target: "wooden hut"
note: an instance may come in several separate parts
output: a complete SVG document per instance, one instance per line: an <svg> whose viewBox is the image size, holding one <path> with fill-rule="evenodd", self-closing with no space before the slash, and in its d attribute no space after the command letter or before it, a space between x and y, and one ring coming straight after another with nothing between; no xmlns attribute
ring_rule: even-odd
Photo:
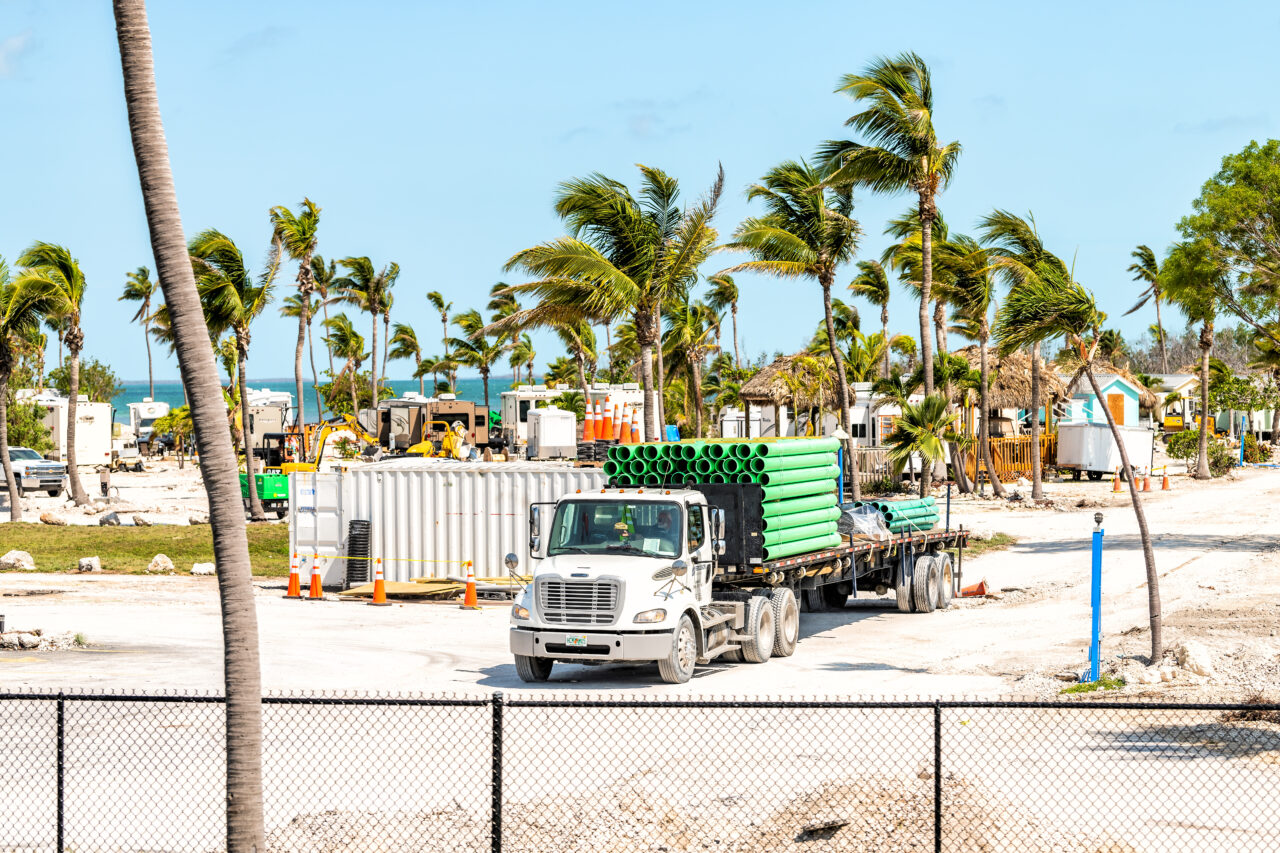
<svg viewBox="0 0 1280 853"><path fill-rule="evenodd" d="M820 409L825 413L824 422L834 419L838 421L838 404L836 391L830 387L823 388L821 399L811 399L803 391L797 400L788 379L799 371L797 361L811 354L804 352L781 356L760 370L740 387L738 396L745 405L759 407L773 412L773 423L764 425L764 435L786 434L788 417L783 417L788 407L795 407L799 412Z"/></svg>

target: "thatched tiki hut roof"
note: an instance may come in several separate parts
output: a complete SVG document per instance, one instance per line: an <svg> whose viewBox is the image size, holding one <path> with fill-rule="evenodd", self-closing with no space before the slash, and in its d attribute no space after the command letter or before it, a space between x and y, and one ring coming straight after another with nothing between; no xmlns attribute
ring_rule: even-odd
<svg viewBox="0 0 1280 853"><path fill-rule="evenodd" d="M1095 358L1093 362L1093 372L1100 385L1105 385L1104 376L1118 376L1131 383L1139 390L1139 405L1142 410L1154 410L1158 403L1158 399L1155 393L1137 380L1134 374L1125 368L1119 367L1100 358ZM1085 394L1091 393L1091 388L1087 378L1081 375L1073 386ZM1078 359L1074 364L1060 365L1059 368L1070 377L1079 372L1079 364Z"/></svg>
<svg viewBox="0 0 1280 853"><path fill-rule="evenodd" d="M1031 389L1031 359L1026 352L1017 351L1000 359L990 346L986 357L991 377L989 389L989 403L993 409L1015 409L1030 410L1032 406ZM1070 394L1050 361L1041 364L1041 404L1051 407L1054 401L1068 398ZM955 351L951 354L963 358L976 370L980 367L979 346L973 345Z"/></svg>
<svg viewBox="0 0 1280 853"><path fill-rule="evenodd" d="M782 356L760 370L740 387L738 396L743 402L763 406L784 406L792 404L794 395L785 378L794 372L798 360L810 354L801 352L792 355ZM823 389L823 399L821 407L826 410L834 410L839 408L835 393L830 386ZM801 405L816 405L816 401L802 400Z"/></svg>

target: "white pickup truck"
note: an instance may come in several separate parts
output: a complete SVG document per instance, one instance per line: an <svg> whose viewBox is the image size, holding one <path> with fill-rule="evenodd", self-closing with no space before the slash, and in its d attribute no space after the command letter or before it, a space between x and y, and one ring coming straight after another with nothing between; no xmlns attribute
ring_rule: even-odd
<svg viewBox="0 0 1280 853"><path fill-rule="evenodd" d="M32 449L14 446L9 448L10 460L20 492L24 495L31 491L41 490L53 497L60 495L66 487L66 466L61 463L46 459Z"/></svg>
<svg viewBox="0 0 1280 853"><path fill-rule="evenodd" d="M656 662L664 682L688 682L697 664L718 658L756 663L793 654L799 638L800 598L810 611L839 606L859 590L897 591L901 610L928 611L948 605L961 580L944 548L962 550L968 535L962 530L909 533L883 541L855 541L837 547L775 560L764 560L759 512L760 485L692 484L685 488L612 488L568 495L555 503L531 505L529 553L535 562L531 583L512 604L510 643L518 676L525 682L546 682L555 662ZM514 571L519 558L509 553L506 566Z"/></svg>

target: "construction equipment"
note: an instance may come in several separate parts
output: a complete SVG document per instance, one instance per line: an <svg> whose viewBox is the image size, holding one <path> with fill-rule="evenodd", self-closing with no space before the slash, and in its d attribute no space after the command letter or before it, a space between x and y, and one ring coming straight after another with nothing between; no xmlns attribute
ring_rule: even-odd
<svg viewBox="0 0 1280 853"><path fill-rule="evenodd" d="M476 449L467 443L466 425L459 421L455 421L451 424L440 421L430 421L429 426L430 433L440 435L438 442L428 438L409 448L406 455L428 458L446 458L458 460L469 460Z"/></svg>
<svg viewBox="0 0 1280 853"><path fill-rule="evenodd" d="M336 433L349 432L366 445L378 448L374 453L374 459L382 455L377 438L363 428L354 416L343 414L338 421L328 422L318 427L308 444L315 449L313 457L307 461L290 461L284 458L279 465L279 472L285 475L296 472L316 472L324 460L330 438Z"/></svg>

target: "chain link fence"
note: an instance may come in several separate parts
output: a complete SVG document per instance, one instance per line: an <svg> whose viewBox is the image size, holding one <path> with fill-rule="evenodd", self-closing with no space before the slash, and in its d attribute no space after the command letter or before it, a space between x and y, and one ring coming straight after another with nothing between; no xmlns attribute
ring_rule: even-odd
<svg viewBox="0 0 1280 853"><path fill-rule="evenodd" d="M463 698L372 698L272 697L264 700L264 807L270 851L775 851L1041 851L1093 853L1280 850L1280 705L1089 702L900 702L570 698L525 695ZM220 697L53 694L0 694L0 851L216 851L224 848L224 709Z"/></svg>

